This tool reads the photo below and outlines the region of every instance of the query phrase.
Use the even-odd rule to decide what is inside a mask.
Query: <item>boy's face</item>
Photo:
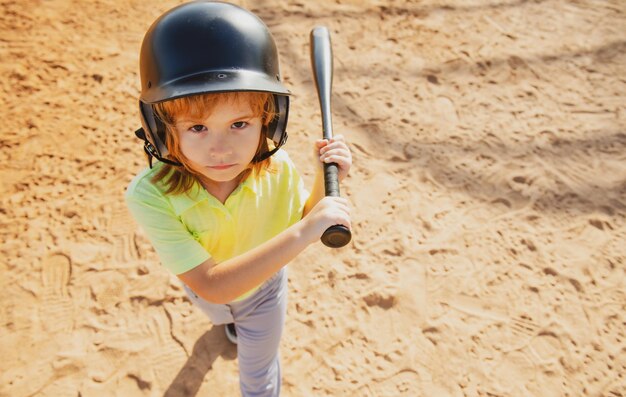
[[[262,120],[260,116],[255,116],[248,101],[244,100],[218,102],[212,112],[208,115],[198,118],[182,116],[176,120],[175,127],[179,137],[181,151],[197,170],[214,182],[227,182],[232,181],[247,168],[256,153],[262,129]]]

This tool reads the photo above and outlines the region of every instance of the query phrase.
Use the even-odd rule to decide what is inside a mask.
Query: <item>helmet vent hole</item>
[[[149,88],[151,88],[152,85],[151,81],[148,81],[147,86]]]
[[[217,78],[219,79],[223,79],[227,77],[227,75],[222,73],[218,73],[220,74],[217,74]]]

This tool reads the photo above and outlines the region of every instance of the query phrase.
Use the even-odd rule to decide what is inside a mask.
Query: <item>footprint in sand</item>
[[[94,283],[91,287],[91,291],[101,309],[107,311],[114,310],[115,306],[120,302],[125,302],[128,298],[128,291],[127,287],[128,281],[124,275],[116,271],[109,272],[101,272],[101,275],[107,280],[106,283]]]
[[[470,296],[457,295],[447,299],[444,301],[451,307],[465,313],[481,318],[492,320],[496,322],[504,323],[519,342],[519,345],[525,345],[539,334],[541,330],[541,326],[525,315],[512,317],[506,313],[505,307],[492,307],[489,303]]]
[[[508,210],[502,216],[510,216],[518,213],[529,208],[529,204],[532,204],[533,202],[530,197],[526,196],[515,190],[511,190],[505,197],[497,197],[490,202],[493,204],[499,204],[503,206]]]
[[[188,356],[182,344],[172,333],[170,320],[166,310],[160,306],[137,306],[132,315],[116,316],[114,325],[93,322],[91,326],[107,336],[99,343],[98,353],[101,358],[98,362],[88,368],[87,374],[95,382],[100,383],[109,381],[113,376],[118,376],[122,373],[137,371],[135,367],[128,365],[135,362],[129,358],[139,354],[152,365],[141,369],[141,382],[156,383],[158,387],[164,389],[169,386],[176,375],[172,368],[182,368]]]
[[[98,360],[94,360],[87,369],[87,376],[93,381],[97,383],[101,383],[109,381],[119,370],[120,364],[128,358],[128,354],[125,352],[117,349],[113,349],[106,347],[98,349]]]
[[[135,231],[136,229],[134,221],[125,207],[116,207],[111,210],[108,220],[109,231],[114,240],[114,249],[113,258],[116,263],[126,263],[134,261],[138,259],[139,255],[135,240]]]
[[[144,329],[148,334],[149,339],[158,341],[158,345],[154,351],[150,361],[154,363],[153,370],[155,378],[162,388],[170,384],[176,374],[172,373],[171,368],[180,368],[184,365],[188,354],[181,343],[173,337],[171,330],[171,321],[165,309],[157,311],[150,311]]]
[[[545,367],[549,370],[551,366],[557,366],[559,361],[564,351],[560,338],[555,334],[551,332],[540,332],[538,336],[531,341],[527,348],[533,361],[538,365]]]
[[[521,337],[528,338],[532,338],[536,336],[539,332],[541,327],[531,319],[523,315],[511,318],[508,324],[512,332],[517,335]]]
[[[48,360],[39,359],[29,363],[27,370],[22,366],[18,366],[11,368],[7,368],[4,372],[0,374],[0,380],[2,387],[0,390],[0,396],[42,396],[41,391],[52,382],[55,376],[54,369]]]
[[[507,322],[508,318],[504,309],[500,307],[490,307],[488,303],[474,297],[463,295],[455,295],[448,298],[443,299],[442,302],[459,311],[476,317],[488,319],[499,322]]]
[[[48,331],[70,331],[73,327],[73,302],[69,294],[68,287],[70,282],[72,265],[69,257],[61,253],[57,253],[49,256],[43,260],[42,278],[43,288],[42,305],[40,309],[39,316],[44,328]]]
[[[371,395],[382,396],[411,396],[422,395],[422,393],[415,389],[415,385],[418,385],[422,383],[420,377],[416,371],[406,369],[398,372],[377,384],[375,388],[371,390]]]
[[[537,369],[535,364],[523,353],[519,351],[513,351],[504,354],[497,362],[494,366],[487,369],[489,376],[493,381],[491,387],[493,391],[487,395],[525,395],[527,391],[526,387],[537,375]]]

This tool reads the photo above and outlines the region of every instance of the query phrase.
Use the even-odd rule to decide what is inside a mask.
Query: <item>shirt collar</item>
[[[247,189],[254,193],[254,194],[258,194],[259,184],[259,177],[261,176],[256,176],[252,174],[251,174],[243,181],[237,189],[241,188],[242,189]]]
[[[169,200],[177,216],[179,216],[192,207],[203,201],[208,201],[210,205],[217,207],[221,207],[222,205],[216,198],[211,196],[201,185],[199,182],[194,182],[191,188],[188,192],[169,196]],[[247,190],[257,195],[259,188],[259,179],[251,175],[244,181],[232,192],[230,198],[239,194],[244,190]]]

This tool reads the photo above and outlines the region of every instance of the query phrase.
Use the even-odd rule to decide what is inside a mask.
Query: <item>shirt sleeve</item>
[[[137,182],[131,183],[126,193],[126,202],[131,214],[146,234],[158,255],[161,263],[173,273],[177,275],[192,269],[212,257],[186,228],[174,211],[167,198],[154,185],[143,179]]]

